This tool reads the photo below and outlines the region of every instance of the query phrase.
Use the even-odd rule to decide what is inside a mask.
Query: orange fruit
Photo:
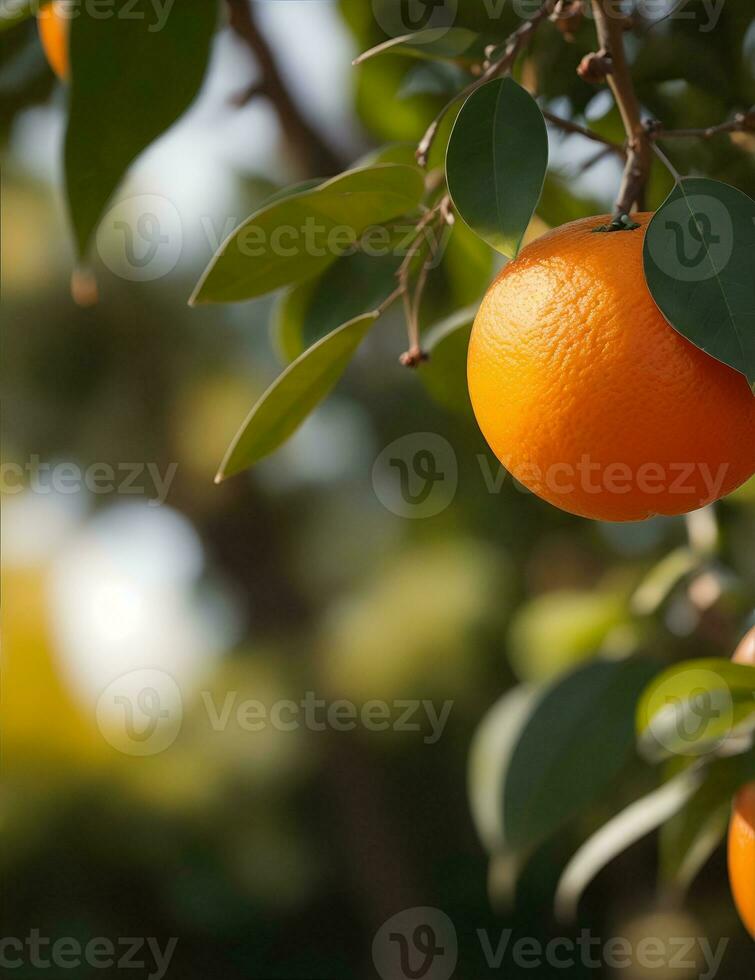
[[[59,2],[52,2],[41,10],[38,15],[38,28],[42,46],[49,64],[57,76],[63,80],[67,80],[69,76],[69,12],[64,5]]]
[[[744,924],[750,933],[755,939],[755,782],[746,785],[736,794],[728,837],[728,863],[731,888],[738,911]],[[737,662],[749,664],[755,667],[755,626],[748,633],[737,648],[733,658]]]
[[[474,323],[468,354],[468,387],[477,421],[493,452],[518,481],[555,506],[580,516],[611,521],[641,520],[656,514],[673,515],[695,510],[734,490],[755,471],[755,399],[744,376],[700,350],[677,333],[660,313],[645,283],[642,261],[643,237],[652,213],[633,215],[639,229],[595,233],[611,216],[593,217],[571,222],[534,241],[503,269],[487,292]]]

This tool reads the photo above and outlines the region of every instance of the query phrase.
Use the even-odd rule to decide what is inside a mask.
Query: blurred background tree
[[[131,936],[180,937],[169,976],[273,979],[369,975],[371,938],[387,917],[409,906],[438,906],[451,916],[460,939],[458,978],[485,970],[475,930],[508,928],[543,941],[588,927],[597,935],[730,937],[720,975],[735,980],[751,976],[752,948],[730,902],[722,856],[708,862],[682,904],[672,888],[657,899],[657,841],[646,837],[608,866],[585,895],[578,926],[558,925],[551,912],[556,882],[577,846],[621,807],[657,786],[659,774],[633,754],[596,797],[532,850],[520,873],[514,905],[495,904],[501,891],[472,818],[465,790],[470,746],[481,717],[517,683],[553,681],[596,657],[642,653],[664,663],[729,653],[752,619],[755,593],[755,489],[752,482],[700,520],[654,519],[641,525],[601,525],[559,513],[501,477],[457,389],[464,348],[450,349],[422,379],[397,365],[404,325],[396,315],[367,340],[338,391],[279,453],[238,479],[213,487],[216,465],[248,408],[276,373],[286,310],[277,298],[190,311],[185,300],[222,237],[283,184],[334,173],[392,143],[381,159],[405,159],[459,83],[458,67],[387,54],[351,69],[351,58],[385,39],[395,3],[231,3],[221,18],[201,94],[186,115],[136,162],[117,200],[156,194],[177,212],[181,244],[172,266],[156,281],[133,281],[109,258],[107,230],[97,243],[98,304],[84,309],[70,300],[69,277],[75,263],[61,190],[60,149],[68,96],[46,64],[33,20],[4,28],[0,88],[4,174],[6,350],[5,463],[28,467],[25,490],[5,470],[5,660],[4,935]],[[749,0],[727,0],[710,30],[710,5],[690,1],[683,17],[644,12],[631,42],[634,79],[645,111],[672,129],[718,124],[755,103],[755,32]],[[423,732],[245,731],[234,716],[221,732],[212,728],[203,691],[220,707],[229,691],[270,705],[314,691],[321,698],[454,701],[443,736],[429,745]],[[547,108],[621,144],[621,122],[607,94],[581,80],[574,69],[594,47],[594,27],[587,17],[565,36],[550,23],[534,37],[516,72]],[[126,671],[158,668],[174,678],[183,693],[184,721],[174,743],[153,757],[134,759],[107,740],[97,706],[102,689]],[[385,507],[374,483],[374,462],[393,441],[419,432],[443,435],[458,466],[458,488],[445,510],[410,521]],[[610,211],[622,167],[614,153],[553,129],[549,175],[530,235],[584,214]],[[490,255],[459,225],[428,285],[420,317],[423,327],[479,300],[494,270]],[[36,468],[65,463],[150,464],[162,475],[178,464],[163,507],[150,506],[157,487],[142,473],[142,494],[48,492],[30,477]],[[667,152],[681,172],[702,172],[754,194],[753,134],[741,132],[715,139],[674,142]],[[460,3],[456,23],[501,43],[520,22],[513,4],[492,19],[485,3]],[[348,307],[367,285],[354,273],[323,285],[327,297]],[[672,185],[665,168],[654,163],[647,202],[656,208]],[[552,977],[550,966],[508,973]],[[570,976],[612,974],[577,966]]]

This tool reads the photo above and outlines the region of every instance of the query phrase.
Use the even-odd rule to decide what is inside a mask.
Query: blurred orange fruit
[[[502,270],[483,300],[472,331],[468,357],[469,392],[478,423],[493,452],[518,481],[555,506],[580,516],[611,521],[641,520],[655,514],[674,515],[697,509],[734,490],[755,472],[755,399],[744,376],[695,347],[670,326],[654,303],[644,279],[642,256],[644,235],[652,213],[633,215],[639,229],[597,233],[611,216],[592,217],[568,223],[533,242]]]
[[[65,7],[58,2],[53,2],[43,8],[38,15],[38,27],[42,46],[49,64],[57,76],[63,80],[67,80],[69,76],[69,13]]]
[[[736,905],[743,922],[751,935],[755,938],[755,781],[744,786],[735,797],[732,817],[730,822],[728,840],[728,862],[730,883]],[[741,642],[733,657],[734,661],[755,666],[755,628],[752,628]]]

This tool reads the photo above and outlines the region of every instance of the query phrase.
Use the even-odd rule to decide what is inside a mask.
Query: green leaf
[[[109,199],[135,159],[182,115],[196,97],[204,78],[218,14],[216,0],[186,0],[174,6],[161,24],[151,0],[120,0],[104,19],[91,5],[83,4],[71,24],[70,41],[72,70],[69,117],[65,142],[66,191],[79,255],[84,255]]]
[[[449,190],[460,215],[473,231],[504,255],[513,258],[517,255],[522,240],[539,200],[548,163],[548,142],[545,122],[537,104],[527,91],[509,77],[487,83],[478,89],[467,99],[455,123],[448,148],[446,163]]]
[[[679,182],[651,220],[646,232],[643,254],[646,281],[654,300],[670,324],[683,336],[707,353],[744,374],[752,387],[755,383],[755,202],[739,190],[721,182],[702,178],[685,178]]]
[[[267,390],[255,405],[236,436],[221,465],[216,482],[241,472],[275,450],[291,436],[314,408],[326,397],[344,372],[357,348],[379,315],[374,312],[344,324],[318,342],[294,361]]]
[[[469,338],[477,310],[477,305],[459,311],[432,327],[423,335],[422,346],[429,355],[429,361],[421,366],[419,376],[431,396],[440,404],[452,411],[470,415],[471,409],[466,378],[466,361]]]
[[[331,331],[334,327],[374,309],[393,292],[397,285],[396,274],[403,257],[390,250],[387,255],[372,256],[361,252],[339,259],[320,276],[297,285],[283,296],[277,308],[274,328],[279,348],[286,361],[292,361],[311,345]]]
[[[639,751],[650,761],[654,762],[673,755],[692,757],[707,754],[717,749],[730,738],[755,729],[755,667],[722,659],[710,658],[682,662],[663,672],[647,688],[638,704],[636,721]]]
[[[573,921],[576,917],[578,903],[585,889],[598,873],[619,854],[670,819],[686,805],[700,786],[703,774],[699,767],[691,767],[681,772],[662,786],[631,804],[605,824],[583,844],[569,862],[560,879],[555,896],[556,917],[561,921]]]
[[[539,843],[605,791],[618,775],[630,756],[633,742],[633,719],[636,699],[658,666],[647,660],[632,659],[623,662],[596,660],[558,680],[548,688],[530,717],[513,752],[503,790],[503,821],[507,848],[519,850]]]
[[[485,43],[478,33],[461,27],[446,28],[442,27],[419,31],[388,39],[357,57],[353,62],[355,66],[384,53],[404,54],[423,59],[456,61],[465,56],[469,60],[474,60],[484,54]]]
[[[755,778],[755,751],[751,750],[740,755],[716,760],[706,769],[703,782],[685,806],[662,827],[660,838],[660,872],[662,880],[683,890],[687,889],[724,836],[731,812],[731,800],[739,787]],[[674,760],[673,770],[678,770],[678,760]]]
[[[519,685],[502,696],[485,715],[476,730],[470,749],[467,772],[469,802],[475,827],[482,843],[491,854],[505,849],[505,836],[500,801],[510,761],[522,731],[542,693],[536,686]]]
[[[361,237],[368,229],[415,210],[420,204],[424,191],[424,177],[417,168],[394,164],[381,164],[344,173],[315,189],[273,202],[255,213],[228,238],[210,263],[192,297],[192,304],[241,301],[259,296],[317,275],[345,254],[355,251]]]

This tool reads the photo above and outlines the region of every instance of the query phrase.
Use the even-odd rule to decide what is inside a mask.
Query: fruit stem
[[[628,215],[634,205],[642,207],[645,187],[648,179],[652,159],[648,135],[642,121],[640,105],[634,87],[626,56],[623,37],[625,25],[624,18],[617,17],[610,0],[592,0],[592,4],[599,45],[611,58],[612,70],[607,79],[621,116],[627,138],[627,160],[615,209],[616,215]]]

